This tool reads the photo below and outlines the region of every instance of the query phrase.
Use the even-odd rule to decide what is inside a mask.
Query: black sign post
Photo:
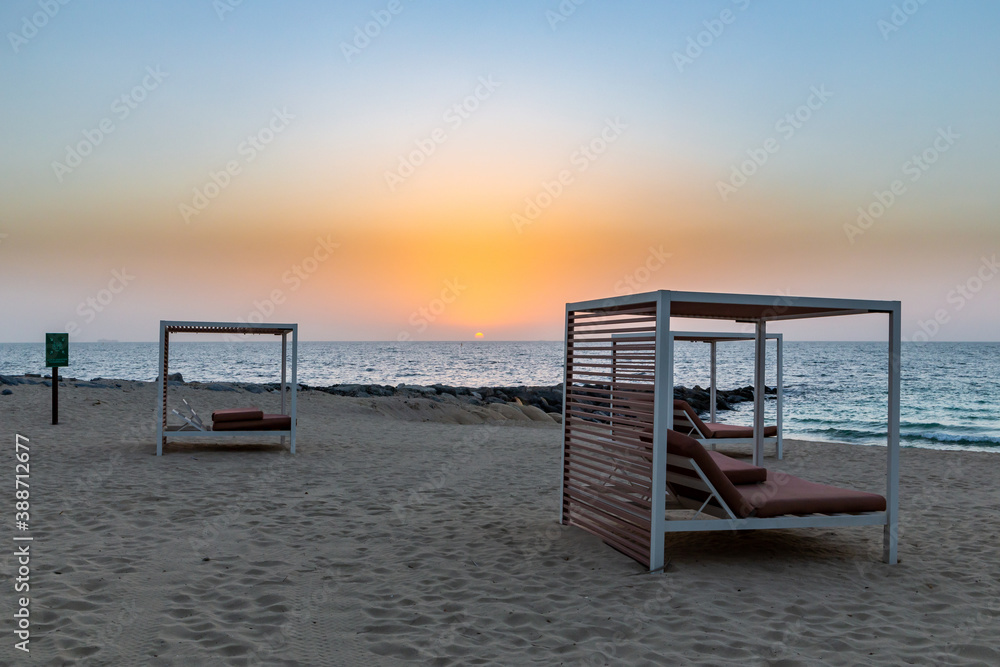
[[[46,355],[46,366],[51,367],[52,387],[52,425],[58,425],[58,387],[59,383],[58,368],[68,366],[68,333],[46,333],[45,349]]]

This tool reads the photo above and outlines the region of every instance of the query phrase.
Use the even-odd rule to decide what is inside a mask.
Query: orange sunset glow
[[[73,330],[75,340],[153,340],[158,319],[299,321],[306,340],[455,340],[486,328],[491,340],[560,339],[565,302],[659,289],[901,299],[906,305],[904,337],[945,304],[949,291],[989,262],[1000,244],[992,177],[997,128],[987,110],[997,103],[990,76],[1000,59],[980,55],[997,48],[970,13],[930,8],[887,44],[876,26],[884,6],[855,2],[847,12],[820,5],[738,8],[732,29],[689,64],[675,56],[713,11],[648,2],[631,11],[595,2],[554,27],[531,2],[464,8],[454,14],[413,6],[359,53],[345,56],[336,45],[367,12],[364,4],[315,5],[309,20],[283,15],[278,7],[242,6],[221,22],[194,3],[183,3],[159,19],[188,37],[164,41],[148,21],[117,16],[109,9],[73,10],[6,58],[3,109],[13,133],[2,151],[0,277],[4,284],[0,341],[34,341],[42,330]],[[992,339],[998,280],[957,315],[945,338]],[[85,302],[123,270],[134,278],[96,318],[81,314]],[[965,32],[959,44],[944,46],[925,31],[942,21]],[[838,332],[810,323],[800,333],[807,338],[838,337]],[[773,39],[778,34],[814,34],[807,48]],[[265,27],[274,47],[260,49],[254,34]],[[923,60],[941,62],[941,74],[921,69]],[[864,34],[848,48],[843,35]],[[5,8],[10,25],[20,14]]]

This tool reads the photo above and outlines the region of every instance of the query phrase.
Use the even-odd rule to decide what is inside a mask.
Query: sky
[[[560,340],[566,303],[659,289],[901,300],[904,340],[999,341],[1000,188],[995,184],[1000,133],[1000,3],[860,0],[839,2],[728,0],[673,2],[591,0],[483,1],[384,0],[351,2],[8,0],[0,8],[0,333],[0,342],[39,342],[47,331],[69,331],[72,340],[156,341],[159,319],[298,322],[303,340],[498,340]],[[794,340],[884,339],[885,318],[828,319],[774,326]]]

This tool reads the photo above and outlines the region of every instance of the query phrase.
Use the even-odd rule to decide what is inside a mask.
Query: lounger
[[[265,414],[258,408],[241,408],[237,409],[216,410],[212,414],[212,431],[252,431],[289,430],[291,426],[291,419],[290,415],[272,414]]]
[[[692,406],[682,399],[674,399],[674,429],[693,438],[706,441],[714,449],[718,443],[723,442],[730,444],[753,444],[753,428],[749,426],[741,426],[702,421]],[[777,441],[777,426],[764,426],[764,438],[778,446],[778,459],[782,458],[781,448]]]
[[[860,514],[886,511],[886,499],[881,495],[815,483],[786,474],[766,470],[766,479],[762,482],[734,484],[731,478],[718,463],[719,458],[706,450],[699,441],[670,429],[667,442],[667,487],[679,506],[720,518],[739,519],[760,519],[793,515],[799,516],[817,514],[831,515]]]

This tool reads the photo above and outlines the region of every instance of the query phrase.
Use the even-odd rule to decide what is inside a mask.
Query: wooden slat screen
[[[608,544],[645,565],[649,565],[652,471],[652,444],[655,350],[656,302],[599,310],[569,311],[567,315],[563,490],[563,521],[599,536]]]

